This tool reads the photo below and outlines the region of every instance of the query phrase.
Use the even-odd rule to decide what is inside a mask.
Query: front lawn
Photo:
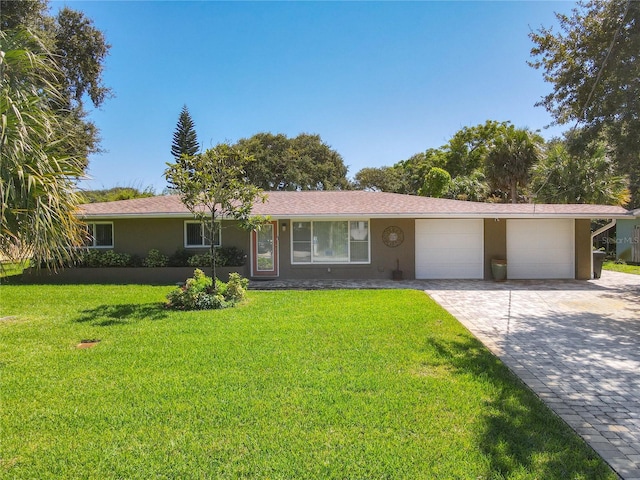
[[[608,261],[603,263],[603,269],[607,270],[620,272],[625,273],[640,275],[640,265],[636,265],[618,264],[612,261]]]
[[[0,477],[11,478],[351,478],[570,479],[617,478],[602,461],[454,319],[420,291],[314,291],[250,292],[247,303],[223,311],[171,312],[160,306],[169,287],[125,286],[26,286],[4,285],[0,287]],[[75,348],[84,339],[100,339],[95,347],[82,349]]]

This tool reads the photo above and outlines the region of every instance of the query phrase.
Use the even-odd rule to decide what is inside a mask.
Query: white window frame
[[[93,231],[93,235],[89,239],[90,243],[85,244],[85,248],[98,249],[110,249],[114,248],[115,238],[114,223],[106,221],[96,221],[92,222],[86,222],[87,230],[91,227]],[[111,225],[111,245],[97,245],[96,242],[97,241],[95,235],[96,229],[96,225]]]
[[[320,219],[303,218],[299,219],[291,220],[290,239],[291,265],[367,265],[371,264],[371,220],[368,218],[336,218]],[[295,261],[294,256],[294,242],[293,238],[294,232],[294,223],[311,223],[311,247],[313,250],[314,223],[319,222],[347,222],[348,239],[347,246],[347,261],[338,262],[332,261],[314,261],[314,256],[312,250],[310,261]],[[352,222],[367,222],[368,231],[367,232],[367,256],[368,260],[364,261],[351,261],[351,226]]]
[[[196,220],[188,220],[184,222],[183,232],[184,230],[184,248],[187,249],[191,248],[195,249],[200,248],[208,248],[212,245],[205,243],[204,228],[205,222],[200,221]],[[201,244],[188,244],[187,227],[190,224],[200,224],[201,228],[201,234],[200,236],[201,240]],[[217,226],[218,242],[214,246],[219,248],[222,244],[222,230],[220,221],[216,220],[215,223]]]

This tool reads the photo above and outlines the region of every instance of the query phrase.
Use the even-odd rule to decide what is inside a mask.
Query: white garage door
[[[574,221],[570,219],[509,219],[507,223],[507,274],[509,279],[564,279],[575,278],[574,231]]]
[[[482,279],[484,250],[483,245],[483,219],[430,219],[428,220],[416,220],[416,279]]]

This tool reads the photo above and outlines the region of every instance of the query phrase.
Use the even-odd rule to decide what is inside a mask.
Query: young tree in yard
[[[529,65],[543,70],[544,79],[553,84],[553,92],[545,96],[540,102],[554,117],[558,125],[573,122],[580,127],[580,133],[584,138],[582,145],[586,145],[595,140],[604,139],[614,150],[618,174],[630,175],[633,206],[640,207],[640,81],[640,63],[637,56],[640,51],[640,2],[631,0],[592,0],[579,3],[570,16],[555,14],[561,24],[558,32],[543,28],[529,35],[536,46],[530,51],[535,58]]]
[[[486,159],[485,172],[488,181],[493,189],[505,193],[510,199],[512,203],[517,203],[519,198],[519,188],[526,187],[529,181],[531,168],[538,160],[540,156],[540,146],[543,142],[542,138],[526,129],[517,129],[512,125],[503,128],[489,152]]]
[[[249,183],[244,169],[254,160],[241,149],[225,144],[220,144],[203,153],[192,156],[183,156],[173,164],[169,163],[164,175],[171,187],[178,191],[184,204],[193,214],[205,224],[205,233],[210,241],[212,262],[212,278],[216,278],[215,258],[216,252],[214,239],[217,232],[217,220],[226,219],[235,219],[248,229],[256,226],[256,219],[250,215],[255,201],[266,201],[261,189]]]
[[[65,94],[59,88],[60,69],[46,52],[46,47],[34,36],[24,30],[0,31],[0,128],[0,146],[2,154],[0,158],[0,256],[17,263],[29,259],[37,268],[44,262],[55,268],[72,259],[75,248],[84,244],[84,230],[76,215],[79,201],[75,188],[76,179],[84,174],[84,156],[74,154],[78,149],[72,148],[66,154],[67,147],[83,141],[69,133],[74,131],[71,118],[58,112],[54,105],[64,101]],[[46,53],[36,54],[31,51],[35,44],[37,51]]]
[[[186,105],[184,105],[179,116],[178,122],[173,137],[171,152],[175,159],[179,161],[182,155],[192,156],[198,153],[199,146],[193,120],[192,119]]]

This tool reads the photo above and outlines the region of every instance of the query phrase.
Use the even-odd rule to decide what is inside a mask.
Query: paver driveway
[[[427,281],[424,285],[426,292],[454,315],[489,348],[607,461],[623,479],[640,479],[640,276],[605,271],[600,280],[584,281],[509,281],[502,283],[478,281]]]

